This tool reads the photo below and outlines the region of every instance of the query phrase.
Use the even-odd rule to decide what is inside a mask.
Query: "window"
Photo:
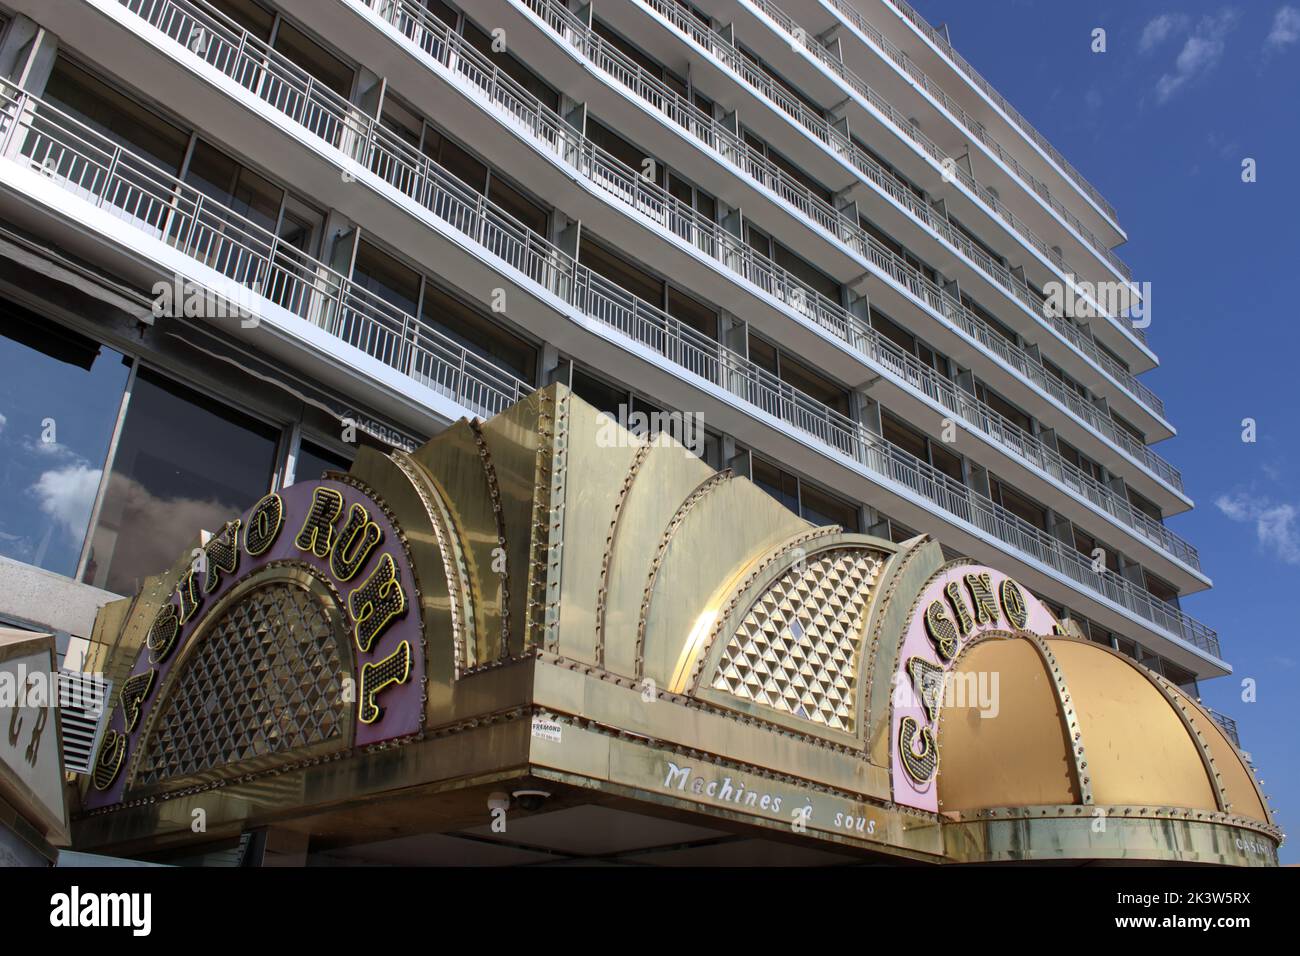
[[[976,397],[1005,418],[1009,420],[1026,432],[1032,434],[1033,430],[1032,417],[1007,401],[998,394],[990,389],[981,382],[976,382]]]
[[[295,464],[293,479],[294,483],[317,480],[327,471],[348,471],[351,466],[351,455],[347,456],[329,449],[320,444],[305,439],[301,441]]]
[[[420,282],[419,274],[362,239],[358,246],[352,277],[355,283],[409,315],[417,315],[419,308]]]
[[[142,367],[136,375],[98,521],[93,533],[84,581],[119,594],[133,594],[146,578],[172,566],[201,530],[215,531],[267,492],[274,471],[280,431]]]
[[[436,130],[426,125],[422,147],[423,152],[436,163],[478,192],[482,193],[487,181],[487,166],[459,145]]]
[[[123,356],[59,324],[0,299],[0,480],[5,490],[4,506],[0,508],[0,554],[65,576],[75,575],[129,372]]]
[[[207,0],[207,2],[251,34],[264,42],[269,42],[276,15],[252,0]]]
[[[558,111],[560,100],[559,93],[515,57],[505,52],[493,52],[492,47],[492,37],[467,19],[464,25],[464,35],[470,43],[510,77],[522,86],[552,111]]]
[[[882,412],[882,432],[887,441],[901,448],[920,460],[929,464],[959,483],[964,481],[964,471],[961,457],[949,451],[940,443],[936,443],[927,436],[889,414]]]
[[[284,197],[284,190],[260,175],[248,169],[207,143],[200,140],[195,142],[184,179],[204,194],[268,230],[275,230]]]
[[[644,271],[605,247],[584,237],[579,254],[580,262],[619,287],[651,305],[662,307],[665,294],[665,284],[663,280]]]
[[[870,324],[874,329],[904,352],[918,358],[921,362],[934,369],[946,378],[951,378],[951,367],[947,357],[935,351],[873,307],[869,307]]]
[[[584,236],[579,253],[579,261],[596,273],[650,305],[663,310],[686,325],[711,339],[717,340],[718,316],[716,311],[674,287],[658,277],[647,272],[588,237]]]
[[[345,99],[351,95],[354,76],[353,69],[297,28],[281,19],[278,27],[273,45],[274,49],[308,73],[316,80]]]
[[[1089,560],[1093,560],[1094,553],[1099,548],[1103,553],[1105,566],[1111,573],[1119,573],[1118,553],[1078,527],[1074,525],[1073,534],[1076,549]]]
[[[1146,441],[1144,433],[1135,426],[1111,410],[1111,417],[1115,424],[1121,429],[1129,433],[1141,445],[1146,446]]]
[[[751,480],[788,509],[815,525],[839,524],[846,532],[860,532],[859,511],[855,504],[841,499],[762,459],[756,455],[751,455]]]
[[[752,462],[751,480],[792,512],[799,515],[799,483],[797,477],[786,472],[754,456]]]
[[[1177,607],[1179,597],[1178,592],[1173,586],[1153,575],[1148,571],[1143,570],[1144,579],[1147,591],[1160,600]]]
[[[533,382],[536,374],[536,350],[532,345],[481,314],[466,303],[462,297],[449,294],[431,282],[426,281],[422,311],[423,318],[470,351],[486,359],[493,365],[510,371],[517,377],[528,382]]]
[[[749,355],[752,361],[788,384],[844,416],[850,415],[850,399],[848,390],[787,355],[783,350],[754,334],[751,329],[749,336]]]
[[[1042,531],[1047,531],[1047,510],[990,475],[990,487],[993,501],[1008,511]]]
[[[189,133],[162,119],[133,99],[118,92],[99,79],[60,55],[47,82],[43,98],[128,149],[139,154],[171,173],[179,173],[189,141]]]
[[[1132,506],[1146,515],[1156,522],[1163,523],[1163,515],[1158,505],[1126,486],[1129,501]]]
[[[1058,439],[1057,443],[1059,452],[1064,459],[1078,468],[1086,475],[1092,478],[1096,481],[1101,482],[1103,473],[1100,465],[1085,456],[1072,446],[1065,442]]]
[[[620,420],[620,410],[627,410],[629,403],[629,392],[625,389],[608,383],[582,371],[575,366],[571,372],[570,387],[575,395],[616,420]]]

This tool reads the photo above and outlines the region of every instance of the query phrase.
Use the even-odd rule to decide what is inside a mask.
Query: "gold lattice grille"
[[[856,679],[866,602],[881,565],[877,557],[859,550],[838,549],[819,554],[800,571],[792,568],[773,584],[751,608],[722,652],[711,687],[844,732],[854,732]]]
[[[248,760],[298,750],[340,738],[347,728],[341,681],[347,666],[340,655],[339,630],[322,601],[303,587],[277,582],[253,589],[222,616],[189,659],[148,742],[135,783],[148,784],[235,765]]]

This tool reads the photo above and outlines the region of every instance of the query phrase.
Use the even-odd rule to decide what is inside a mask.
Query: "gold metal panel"
[[[481,432],[487,446],[499,496],[501,520],[505,528],[507,573],[509,578],[510,640],[507,657],[519,656],[525,647],[529,596],[527,585],[533,552],[534,498],[537,484],[539,455],[551,456],[549,412],[555,402],[552,393],[564,387],[555,385],[534,393],[503,412],[482,423]],[[485,489],[485,479],[472,479],[468,471],[461,480],[443,474],[435,440],[415,454],[443,483],[463,520],[475,488]],[[480,528],[483,535],[491,533]]]
[[[1274,823],[1254,775],[1240,752],[1212,717],[1176,687],[1170,686],[1171,692],[1190,713],[1192,722],[1209,752],[1227,803],[1225,812],[1270,824]]]
[[[997,716],[984,716],[971,700],[964,706],[941,706],[937,739],[939,753],[938,780],[940,813],[993,807],[1072,803],[1079,799],[1073,780],[1071,752],[1067,746],[1055,692],[1041,656],[1027,639],[991,637],[968,646],[952,668],[954,689],[973,676],[977,681],[982,673],[991,688],[992,674],[998,674]]]
[[[607,579],[603,637],[603,656],[605,667],[614,672],[632,676],[636,673],[637,650],[636,638],[646,586],[651,577],[657,552],[674,515],[692,492],[713,473],[712,469],[677,445],[657,445],[650,449],[640,466],[621,509],[617,537],[613,543]],[[716,586],[717,578],[731,570],[726,564],[713,564],[715,544],[699,542],[700,574]],[[606,512],[607,520],[613,517],[612,507]],[[785,511],[773,501],[774,507]]]
[[[1087,807],[1058,808],[1066,814],[1062,816],[1054,808],[1043,816],[949,824],[943,826],[946,856],[954,862],[1017,862],[1104,861],[1115,863],[1143,863],[1202,864],[1252,867],[1277,865],[1277,841],[1267,836],[1244,831],[1224,823],[1149,817],[1108,815],[1102,828]]]
[[[1081,732],[1089,743],[1088,754],[1095,803],[1102,805],[1144,805],[1216,809],[1215,797],[1196,746],[1175,711],[1154,686],[1126,661],[1098,646],[1076,640],[1058,639],[1049,642],[1060,664],[1077,709]]]
[[[637,675],[652,678],[660,687],[669,685],[690,636],[699,622],[715,617],[719,609],[711,605],[720,585],[737,569],[771,547],[810,525],[784,508],[754,484],[744,480],[721,481],[687,513],[665,548],[654,578],[654,589],[646,614],[642,672]],[[628,640],[628,634],[610,631],[609,640]],[[646,580],[636,603],[641,605]]]
[[[563,618],[557,651],[569,658],[591,663],[598,662],[597,607],[602,588],[606,587],[606,556],[613,567],[629,563],[632,553],[649,550],[641,531],[645,527],[630,497],[638,482],[654,479],[639,472],[624,492],[629,473],[639,454],[680,459],[679,466],[690,471],[689,456],[700,467],[710,470],[677,444],[661,438],[664,447],[646,450],[644,441],[622,430],[608,416],[580,400],[570,402],[567,432],[567,472],[581,478],[566,483],[564,506],[564,545],[561,599]],[[618,545],[630,535],[634,547],[620,551]],[[616,510],[619,514],[618,529],[611,528]]]

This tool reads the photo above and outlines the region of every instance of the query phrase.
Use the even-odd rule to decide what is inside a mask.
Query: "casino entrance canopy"
[[[804,522],[748,480],[710,468],[671,439],[636,438],[559,386],[549,386],[486,423],[461,421],[412,454],[362,451],[352,470],[272,493],[207,536],[137,595],[101,611],[87,668],[105,670],[119,690],[92,773],[82,778],[73,842],[89,851],[155,857],[256,831],[287,834],[304,862],[518,862],[757,863],[1132,861],[1273,865],[1280,836],[1248,764],[1207,713],[1177,687],[1111,649],[1077,638],[1022,586],[994,569],[946,559],[926,536],[899,544]]]

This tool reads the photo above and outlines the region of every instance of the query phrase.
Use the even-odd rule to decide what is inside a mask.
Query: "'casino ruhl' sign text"
[[[197,633],[207,610],[215,605],[237,580],[244,580],[260,568],[287,561],[307,565],[332,582],[342,598],[359,673],[354,675],[357,709],[356,745],[367,745],[418,731],[422,715],[419,681],[410,679],[424,668],[418,608],[410,614],[415,587],[411,568],[395,527],[377,505],[361,491],[343,482],[327,480],[300,484],[266,496],[242,516],[227,523],[204,547],[202,560],[194,560],[154,618],[131,676],[123,683],[92,774],[88,806],[106,805],[119,801],[125,783],[121,773],[136,745],[149,709],[157,703],[157,691],[183,646]],[[282,534],[286,525],[299,528],[296,534]]]

